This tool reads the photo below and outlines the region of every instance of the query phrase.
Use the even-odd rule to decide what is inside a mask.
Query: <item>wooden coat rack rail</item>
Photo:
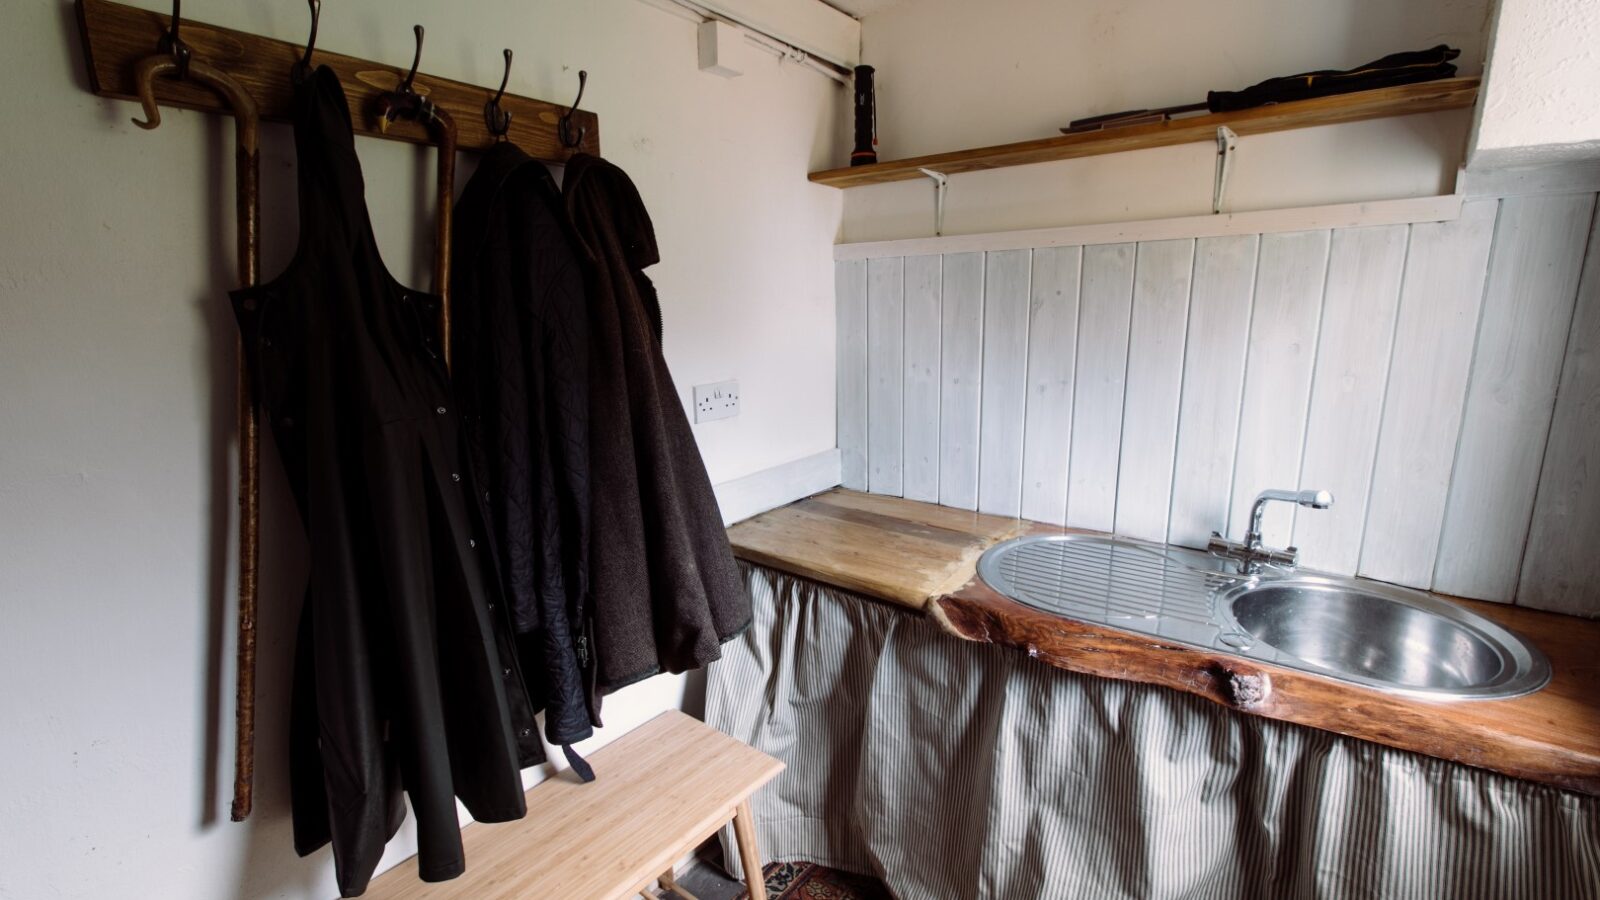
[[[256,101],[263,121],[290,121],[292,110],[292,88],[288,74],[304,48],[300,45],[183,18],[182,37],[197,56],[245,85]],[[94,94],[135,101],[134,66],[148,56],[168,28],[168,15],[104,0],[77,0],[77,14]],[[381,131],[374,108],[381,94],[395,89],[405,75],[404,68],[330,52],[318,46],[314,62],[331,67],[345,86],[357,134],[424,144],[436,143],[424,124],[400,119]],[[513,113],[507,138],[534,158],[560,164],[577,152],[600,155],[598,116],[579,109],[571,117],[572,130],[584,135],[576,148],[564,147],[557,130],[565,106],[507,93],[500,100],[501,109]],[[454,119],[457,150],[487,150],[495,141],[485,122],[484,105],[496,92],[492,89],[418,73],[413,88]],[[230,115],[228,104],[206,87],[180,80],[160,80],[156,98],[161,105]]]

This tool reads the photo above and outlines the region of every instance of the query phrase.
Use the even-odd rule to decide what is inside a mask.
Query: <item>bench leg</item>
[[[758,849],[752,812],[748,800],[738,805],[733,821],[736,840],[748,890],[750,900],[767,900],[761,857]]]

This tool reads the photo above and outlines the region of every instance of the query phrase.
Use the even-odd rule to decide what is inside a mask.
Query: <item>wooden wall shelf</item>
[[[304,46],[194,21],[184,17],[180,34],[198,58],[234,77],[250,91],[264,120],[289,121],[292,110],[291,66],[299,59]],[[91,88],[98,95],[134,101],[134,64],[155,52],[158,39],[167,31],[168,15],[104,0],[76,0]],[[312,62],[333,68],[346,90],[357,134],[416,143],[433,143],[424,125],[401,119],[382,132],[372,109],[378,95],[397,86],[410,59],[399,59],[391,66],[327,51],[319,44]],[[567,150],[557,136],[557,123],[565,107],[508,93],[501,99],[501,108],[514,114],[507,137],[534,158],[560,163],[578,151],[599,155],[598,117],[581,109],[572,116],[571,129],[587,129],[579,150]],[[457,150],[484,150],[493,144],[482,111],[495,90],[418,73],[413,86],[454,120]],[[228,105],[206,86],[169,79],[156,80],[158,104],[228,115]],[[498,45],[484,50],[498,64]],[[571,88],[576,95],[578,85],[575,77]],[[396,27],[409,28],[409,23],[397,22]]]
[[[1227,126],[1240,136],[1386,117],[1471,107],[1477,99],[1479,78],[1467,76],[1285,103],[1233,112],[1209,114],[1153,123],[889,161],[863,166],[838,168],[810,173],[811,182],[842,188],[922,178],[921,169],[952,174],[1213,140],[1218,127]]]

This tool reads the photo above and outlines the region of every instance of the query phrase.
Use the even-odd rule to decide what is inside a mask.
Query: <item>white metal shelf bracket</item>
[[[942,236],[945,203],[948,186],[948,176],[939,172],[925,168],[918,169],[925,176],[933,180],[935,191],[935,236]]]
[[[1232,129],[1225,125],[1218,127],[1216,132],[1217,154],[1213,198],[1213,214],[1221,214],[1224,193],[1238,137]]]

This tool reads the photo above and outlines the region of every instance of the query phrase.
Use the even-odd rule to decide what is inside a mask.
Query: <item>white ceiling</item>
[[[907,0],[823,0],[824,3],[858,19],[907,2]]]

